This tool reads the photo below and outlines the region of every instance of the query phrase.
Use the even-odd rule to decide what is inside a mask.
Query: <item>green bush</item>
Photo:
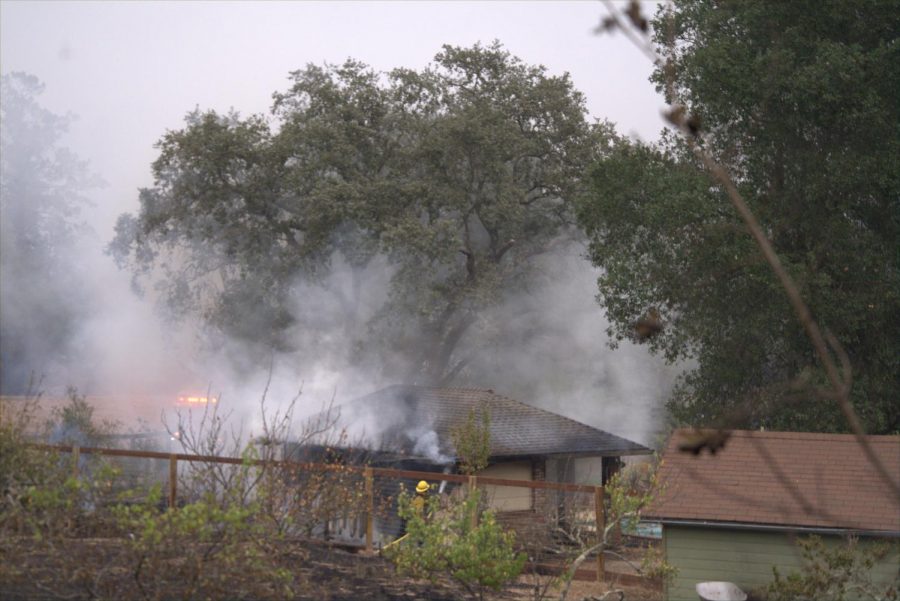
[[[119,505],[114,510],[120,530],[126,534],[126,563],[132,567],[132,581],[143,599],[180,598],[184,599],[209,598],[275,598],[292,596],[294,582],[293,574],[278,565],[277,537],[272,537],[264,522],[258,519],[259,506],[255,503],[244,504],[226,503],[210,495],[182,507],[162,510],[160,506],[161,495],[159,487],[155,487],[145,502],[137,505]]]
[[[900,575],[895,569],[893,581],[889,582],[876,582],[873,578],[874,567],[888,556],[894,556],[894,566],[900,554],[900,543],[892,541],[861,547],[857,538],[851,537],[843,545],[827,546],[820,537],[814,535],[797,541],[804,561],[804,570],[783,576],[777,568],[773,568],[774,582],[768,586],[767,601],[853,601],[859,599],[867,599],[871,601],[896,601],[900,596]]]
[[[460,585],[475,599],[482,599],[490,591],[498,591],[521,575],[526,559],[525,554],[516,552],[514,533],[504,530],[497,522],[492,512],[486,511],[478,515],[481,492],[473,489],[463,499],[451,501],[443,508],[440,496],[434,495],[429,498],[424,511],[418,511],[413,505],[409,494],[403,491],[398,499],[400,517],[406,521],[406,537],[385,549],[384,553],[395,565],[400,574],[433,581],[447,576]]]
[[[128,599],[217,599],[236,598],[277,599],[292,597],[298,578],[286,568],[285,554],[297,557],[296,549],[288,549],[263,508],[271,494],[267,487],[245,495],[260,479],[259,469],[251,465],[256,456],[251,448],[245,451],[243,464],[234,467],[233,488],[200,494],[180,508],[165,508],[161,485],[122,491],[118,483],[120,472],[98,455],[82,456],[76,471],[72,454],[38,449],[32,445],[36,431],[77,433],[80,441],[101,442],[105,426],[93,426],[93,409],[81,398],[75,398],[49,422],[35,420],[37,399],[14,407],[3,407],[0,434],[0,589],[61,598]]]

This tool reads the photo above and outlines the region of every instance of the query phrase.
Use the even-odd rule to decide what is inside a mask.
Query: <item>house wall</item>
[[[573,460],[574,473],[573,482],[577,484],[596,485],[602,483],[603,473],[604,457],[580,457]]]
[[[618,457],[588,457],[554,456],[547,459],[547,481],[592,485],[606,484],[606,474],[615,473],[621,461]]]
[[[605,466],[609,460],[616,459],[608,457],[589,457],[555,456],[546,460],[546,481],[595,486],[601,484]],[[593,492],[588,494],[549,490],[544,492],[543,499],[544,505],[535,505],[542,508],[542,515],[550,516],[554,515],[561,518],[594,506]]]
[[[483,489],[489,501],[489,507],[497,511],[515,511],[530,510],[532,506],[532,490],[527,488],[510,487],[491,485],[483,485]],[[492,465],[479,472],[476,476],[529,481],[533,480],[533,467],[530,461],[500,463]]]
[[[788,533],[717,529],[665,525],[663,529],[663,542],[667,562],[677,568],[678,572],[667,588],[667,601],[695,601],[699,598],[695,589],[696,583],[708,581],[726,581],[735,583],[755,600],[761,598],[751,593],[764,589],[773,579],[773,565],[784,575],[802,567],[802,556]],[[873,577],[880,581],[888,582],[897,575],[899,556],[895,553],[873,569]],[[839,537],[822,537],[831,544],[838,544],[842,542]],[[872,540],[863,540],[860,544],[873,544]]]

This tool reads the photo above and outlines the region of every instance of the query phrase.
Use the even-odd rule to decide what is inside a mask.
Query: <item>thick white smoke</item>
[[[137,416],[156,424],[162,411],[172,410],[178,394],[211,395],[221,398],[221,411],[230,411],[249,433],[260,432],[259,407],[264,392],[271,411],[285,407],[301,390],[298,417],[315,413],[331,401],[342,403],[397,382],[397,366],[416,360],[417,345],[389,353],[369,325],[388,299],[393,268],[385,257],[376,257],[364,268],[352,267],[338,255],[332,257],[329,275],[314,281],[299,276],[293,284],[289,310],[294,322],[287,336],[295,350],[276,354],[242,342],[211,335],[196,316],[173,324],[160,318],[151,286],[142,299],[132,292],[129,273],[118,270],[103,249],[110,230],[82,228],[65,245],[53,248],[53,270],[69,276],[67,287],[38,285],[40,273],[29,278],[13,263],[16,247],[6,229],[3,254],[4,336],[11,335],[6,325],[38,322],[34,309],[49,304],[72,317],[52,340],[43,340],[39,331],[24,337],[33,356],[47,356],[31,368],[43,375],[45,392],[57,397],[70,385],[106,404],[97,410],[127,423]],[[650,442],[659,421],[659,411],[676,373],[641,347],[625,342],[613,351],[606,344],[604,311],[595,301],[597,271],[581,256],[583,249],[571,241],[537,259],[527,288],[510,293],[486,313],[461,341],[456,355],[469,361],[458,377],[456,384],[487,388],[641,442]],[[46,181],[46,173],[21,173],[30,167],[4,161],[3,215],[11,215],[10,207],[26,207],[31,187],[22,192],[7,185],[10,181]],[[84,207],[79,220],[108,224],[111,206]],[[4,142],[29,143],[27,136],[13,140],[4,121]],[[429,448],[427,423],[419,436],[423,450]],[[244,308],[249,318],[255,307]]]
[[[623,340],[616,349],[610,349],[605,331],[608,324],[603,309],[595,300],[599,271],[584,258],[584,246],[576,242],[569,242],[540,257],[534,266],[537,275],[526,292],[509,296],[486,316],[486,326],[465,342],[476,347],[464,381],[466,385],[490,387],[506,395],[644,444],[654,443],[654,434],[662,425],[662,407],[680,368],[666,365],[663,359],[652,355],[644,346]]]

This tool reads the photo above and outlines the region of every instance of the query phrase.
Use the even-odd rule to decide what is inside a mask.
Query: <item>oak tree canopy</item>
[[[381,74],[352,59],[339,66],[310,66],[292,73],[290,89],[275,94],[271,118],[194,111],[181,130],[168,132],[159,142],[159,156],[153,164],[154,186],[140,191],[140,212],[120,217],[112,252],[142,280],[154,283],[176,314],[200,314],[215,330],[268,348],[291,349],[289,330],[296,318],[289,301],[298,281],[325,277],[338,261],[356,276],[377,258],[391,266],[388,299],[370,324],[358,323],[354,310],[364,290],[355,284],[343,298],[346,320],[369,345],[380,345],[383,358],[402,356],[406,381],[446,382],[465,365],[458,341],[475,327],[483,310],[528,279],[529,262],[574,225],[572,203],[586,168],[608,128],[587,123],[583,96],[574,89],[568,76],[549,75],[543,67],[527,65],[496,43],[468,48],[445,46],[426,70],[397,69]]]

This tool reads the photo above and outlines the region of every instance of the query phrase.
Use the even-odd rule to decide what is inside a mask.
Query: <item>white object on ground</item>
[[[747,601],[747,594],[742,591],[738,586],[730,582],[701,582],[696,585],[696,591],[702,601]]]

